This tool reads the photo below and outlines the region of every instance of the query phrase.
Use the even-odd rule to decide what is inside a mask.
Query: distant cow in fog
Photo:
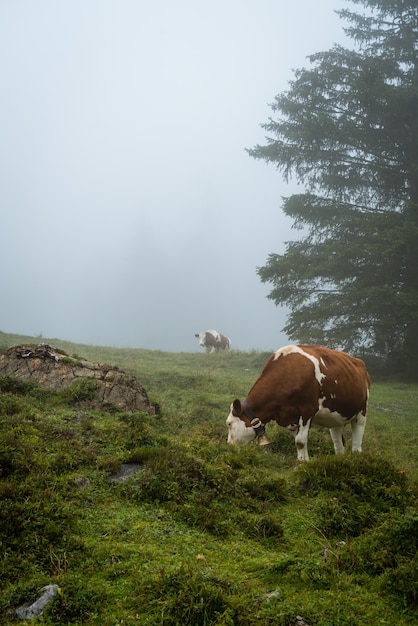
[[[208,330],[200,333],[196,333],[195,337],[199,339],[200,346],[206,349],[206,352],[211,352],[228,349],[231,347],[231,342],[229,338],[222,334],[214,330]]]

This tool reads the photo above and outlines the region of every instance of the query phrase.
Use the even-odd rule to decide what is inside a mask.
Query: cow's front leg
[[[296,432],[295,429],[295,443],[297,451],[297,457],[298,461],[304,462],[309,460],[308,448],[307,445],[309,432],[311,423],[311,418],[304,425],[302,415],[299,420],[299,426]]]

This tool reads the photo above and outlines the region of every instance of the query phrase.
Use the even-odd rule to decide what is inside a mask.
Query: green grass
[[[335,458],[328,432],[312,429],[309,440],[311,461],[297,468],[293,437],[283,428],[269,426],[270,447],[233,448],[227,445],[225,420],[231,400],[244,397],[260,372],[268,354],[235,352],[227,354],[180,353],[95,347],[43,339],[71,355],[117,366],[137,376],[160,411],[158,416],[117,412],[79,411],[76,398],[0,377],[0,626],[19,623],[10,611],[29,599],[35,599],[44,584],[58,583],[60,595],[35,624],[206,626],[294,625],[297,614],[316,626],[406,625],[416,623],[418,510],[417,505],[418,458],[417,445],[418,385],[373,381],[363,454]],[[124,483],[116,484],[108,478],[124,462],[138,462],[141,470]],[[0,348],[35,340],[0,333]]]

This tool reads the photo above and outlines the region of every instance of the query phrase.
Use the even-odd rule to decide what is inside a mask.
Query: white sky
[[[261,126],[272,113],[269,105],[277,94],[286,90],[294,69],[309,65],[306,57],[340,42],[350,47],[335,9],[353,6],[343,0],[301,0],[291,3],[274,0],[51,0],[0,0],[0,264],[0,330],[92,344],[180,351],[201,351],[193,334],[211,327],[229,336],[235,349],[273,350],[289,341],[281,331],[287,315],[266,298],[271,286],[262,284],[255,269],[265,264],[269,253],[284,251],[284,242],[299,237],[281,211],[281,197],[293,194],[297,187],[286,184],[273,166],[250,158],[244,150],[265,141]]]

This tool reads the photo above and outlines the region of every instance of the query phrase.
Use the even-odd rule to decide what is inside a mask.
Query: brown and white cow
[[[352,450],[361,452],[362,442],[366,421],[366,412],[369,395],[370,378],[363,361],[345,353],[317,345],[291,345],[279,349],[268,359],[259,377],[242,403],[237,399],[232,403],[230,413],[226,421],[228,428],[228,443],[244,445],[257,438],[260,444],[264,445],[269,442],[265,436],[265,425],[272,420],[289,429],[294,434],[298,461],[305,461],[309,459],[307,445],[308,436],[311,425],[315,425],[329,428],[336,454],[342,454],[344,450],[343,427],[350,422],[352,430]]]
[[[199,339],[200,346],[205,348],[207,352],[211,352],[215,351],[229,349],[231,345],[230,339],[224,335],[214,330],[208,330],[200,333],[196,333],[195,337]]]

